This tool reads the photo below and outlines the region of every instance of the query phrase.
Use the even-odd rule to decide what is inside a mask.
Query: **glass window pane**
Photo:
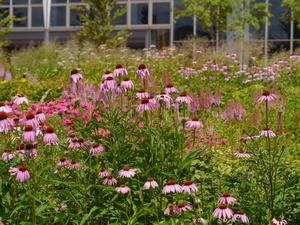
[[[146,3],[135,3],[131,5],[131,23],[134,24],[148,24],[148,4]]]
[[[42,7],[32,7],[32,26],[35,27],[42,27],[44,26],[43,9]]]
[[[1,5],[9,5],[10,4],[10,0],[3,0],[2,3],[3,4],[0,4]]]
[[[170,41],[170,30],[166,30],[165,29],[161,30],[151,30],[151,44],[155,45],[157,48],[161,48],[169,45]]]
[[[31,0],[31,4],[42,4],[44,2],[41,0]]]
[[[170,4],[168,3],[153,3],[153,24],[169,24],[170,22]]]
[[[14,21],[14,27],[27,27],[27,25],[28,19],[27,21],[28,13],[28,8],[14,8],[13,11],[13,15],[17,18],[21,20],[22,21]]]
[[[28,0],[13,0],[13,5],[24,4],[28,4]]]
[[[55,3],[66,3],[66,0],[53,0],[50,2]]]
[[[121,9],[125,10],[125,13],[120,16],[113,21],[113,24],[116,25],[126,25],[127,23],[127,17],[126,8],[126,4],[118,4],[112,11],[112,16],[114,16],[117,11],[117,10]]]
[[[81,3],[83,1],[79,0],[69,0],[69,2],[74,3]]]
[[[53,6],[51,9],[51,23],[50,21],[51,26],[66,26],[66,7],[64,6]]]
[[[72,6],[70,10],[70,26],[80,26],[80,7],[85,7],[83,6]]]

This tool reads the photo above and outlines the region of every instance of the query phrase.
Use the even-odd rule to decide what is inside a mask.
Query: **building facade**
[[[51,40],[67,40],[76,33],[80,25],[79,15],[77,7],[84,7],[84,3],[80,0],[3,0],[0,10],[1,15],[10,15],[19,18],[23,18],[19,21],[15,21],[12,25],[12,31],[6,37],[13,45],[23,45],[31,42],[35,43],[39,43],[43,41],[47,38]],[[127,29],[132,33],[128,40],[128,46],[139,48],[148,47],[151,45],[155,45],[159,47],[169,45],[175,41],[182,40],[193,33],[193,24],[192,17],[181,18],[174,23],[173,8],[180,8],[180,0],[119,0],[117,7],[125,7],[128,11],[116,21],[114,21],[116,30]],[[273,15],[271,19],[270,34],[270,38],[283,39],[288,39],[289,35],[288,28],[283,30],[283,24],[280,18],[284,10],[280,7],[281,0],[270,0],[271,4],[270,10]],[[201,27],[198,22],[197,30],[197,34],[209,36]]]

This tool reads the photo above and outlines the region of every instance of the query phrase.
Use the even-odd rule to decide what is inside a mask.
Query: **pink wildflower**
[[[134,176],[135,176],[137,169],[133,168],[131,168],[127,165],[125,165],[122,170],[121,169],[118,173],[120,177],[130,178]]]
[[[30,179],[30,175],[26,166],[25,165],[21,165],[18,167],[11,167],[9,170],[10,174],[12,175],[16,175],[16,179],[17,181],[22,183],[25,182]]]
[[[130,192],[132,190],[127,186],[123,185],[119,187],[115,190],[119,193],[126,194]]]
[[[158,183],[152,178],[154,177],[148,177],[147,180],[144,185],[144,189],[148,189],[153,188],[154,189],[158,187]]]
[[[233,211],[224,204],[221,204],[214,210],[213,215],[215,218],[222,219],[224,220],[232,218],[233,214]]]
[[[176,181],[172,179],[169,179],[166,184],[163,188],[163,194],[172,193],[181,193],[183,191],[181,186],[177,184],[176,185]]]

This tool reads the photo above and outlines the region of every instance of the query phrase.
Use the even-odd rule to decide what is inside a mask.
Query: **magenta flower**
[[[266,128],[267,129],[262,129],[264,130],[260,131],[260,136],[271,137],[276,137],[276,134],[272,131],[270,129]]]
[[[70,81],[76,84],[81,80],[83,80],[83,76],[82,75],[79,71],[79,69],[75,69],[71,71]]]
[[[113,186],[117,184],[117,180],[113,177],[111,176],[106,177],[103,181],[103,184],[106,185]]]
[[[35,129],[39,128],[39,123],[35,117],[35,116],[33,112],[30,112],[26,114],[26,118],[25,125],[27,126],[31,126]]]
[[[17,181],[22,183],[25,182],[30,179],[30,175],[26,166],[25,165],[21,165],[18,167],[10,167],[9,172],[12,175],[16,175],[16,179]]]
[[[237,213],[233,215],[232,220],[232,222],[249,223],[249,220],[246,214],[242,212],[237,212]]]
[[[68,147],[72,149],[76,149],[85,147],[85,144],[84,139],[80,138],[73,138],[71,142]]]
[[[193,118],[190,120],[189,120],[185,123],[185,127],[187,128],[198,129],[202,128],[203,126],[202,122],[198,120],[199,119],[195,117]]]
[[[145,78],[150,75],[150,72],[149,71],[144,64],[140,64],[137,71],[136,70],[136,75],[138,78],[143,80]]]
[[[28,104],[28,99],[22,94],[18,94],[14,97],[13,98],[13,103],[17,105]]]
[[[165,93],[169,95],[175,93],[179,92],[178,91],[173,85],[174,84],[168,83],[170,84],[167,84],[164,90]]]
[[[126,76],[123,80],[122,82],[121,80],[120,86],[125,92],[129,89],[133,89],[134,87],[134,85],[132,81],[127,77]]]
[[[110,171],[104,168],[100,169],[100,171],[98,172],[98,176],[102,178],[104,178],[110,176]]]
[[[230,197],[230,194],[225,192],[218,200],[218,203],[223,204],[235,204],[237,202],[236,198],[232,197],[231,195]]]
[[[120,76],[127,75],[128,75],[128,73],[126,69],[120,64],[116,65],[116,67],[113,73],[113,74],[115,78]]]
[[[238,150],[233,153],[234,157],[239,158],[250,158],[250,154],[247,153],[242,150]]]
[[[8,114],[5,112],[0,112],[0,133],[6,133],[12,129],[14,125],[14,123],[12,119],[8,118]]]
[[[81,164],[79,162],[72,160],[71,163],[66,167],[69,169],[80,169],[81,168]]]
[[[224,220],[232,218],[233,214],[233,211],[224,204],[221,204],[214,210],[213,215],[215,218],[222,219]]]
[[[9,106],[4,103],[6,102],[0,102],[0,112],[11,113],[12,112],[12,108]]]
[[[150,94],[150,97],[148,99],[150,108],[153,109],[156,107],[157,103],[156,99],[152,96]]]
[[[149,189],[153,188],[154,189],[158,187],[158,183],[152,178],[154,177],[148,177],[147,180],[144,185],[144,189]]]
[[[137,106],[136,111],[140,113],[142,113],[146,111],[148,111],[152,109],[152,105],[150,104],[149,99],[145,98],[143,99],[141,99],[141,101],[139,105]]]
[[[102,79],[102,81],[104,81],[109,77],[114,77],[113,73],[109,72],[111,71],[107,71],[103,74]]]
[[[115,190],[119,193],[126,194],[130,192],[132,190],[127,186],[123,185],[119,187]]]
[[[39,123],[41,122],[45,122],[46,120],[45,114],[41,111],[43,110],[38,110],[36,113],[36,118]]]
[[[272,225],[287,225],[287,221],[286,220],[273,218],[272,221]]]
[[[113,77],[109,76],[108,76],[104,82],[103,84],[105,88],[106,89],[112,91],[114,91],[116,89],[117,85],[117,84]]]
[[[176,205],[175,205],[173,209],[174,214],[176,214],[191,210],[192,208],[192,206],[186,203],[180,203]]]
[[[277,99],[277,96],[274,94],[272,94],[268,91],[263,91],[263,93],[261,97],[259,97],[257,101],[260,102],[267,101],[269,102],[273,101]]]
[[[190,180],[185,180],[183,183],[182,187],[182,191],[185,193],[191,194],[192,192],[196,192],[198,189],[197,185]]]
[[[56,163],[57,168],[64,168],[69,167],[70,163],[71,165],[71,160],[68,160],[63,157],[59,159]]]
[[[169,205],[166,209],[165,207],[164,214],[166,216],[170,216],[171,210]]]
[[[58,143],[58,138],[56,134],[54,133],[54,129],[52,127],[48,126],[45,130],[46,133],[45,134],[43,138],[43,142],[48,145],[54,145]]]
[[[192,101],[192,98],[189,96],[185,94],[187,93],[183,92],[177,97],[176,96],[175,103],[179,104],[182,103],[186,103],[189,107]]]
[[[136,173],[137,169],[133,168],[131,168],[127,165],[125,165],[122,170],[121,169],[118,173],[120,177],[130,178],[134,176]]]
[[[32,126],[28,125],[26,127],[25,125],[25,130],[22,136],[23,137],[23,141],[26,142],[30,142],[32,143],[36,141],[36,133]]]
[[[150,94],[143,89],[139,90],[136,94],[136,98],[141,99],[146,99],[150,97]]]
[[[94,155],[104,152],[104,147],[100,144],[95,144],[90,148],[89,152]]]
[[[172,193],[181,193],[183,191],[181,186],[177,184],[176,185],[176,181],[172,179],[170,179],[166,182],[168,183],[163,187],[163,194]]]
[[[11,151],[6,149],[5,151],[4,149],[4,151],[1,158],[3,161],[8,161],[14,158],[16,155],[15,153]]]

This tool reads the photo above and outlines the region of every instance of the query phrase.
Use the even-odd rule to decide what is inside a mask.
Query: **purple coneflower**
[[[133,168],[131,168],[127,165],[125,165],[122,170],[121,169],[118,173],[120,177],[130,178],[134,176],[136,173],[137,169]]]
[[[26,142],[35,142],[36,140],[36,133],[34,129],[31,125],[26,125],[28,126],[25,126],[24,132],[22,136],[23,137],[23,141]]]
[[[5,149],[2,155],[1,159],[4,161],[8,161],[14,158],[16,155],[15,153],[7,149]]]
[[[99,172],[98,171],[98,176],[102,178],[104,178],[110,176],[110,171],[104,168],[101,168]]]
[[[121,64],[117,64],[119,65],[116,65],[114,72],[113,71],[114,77],[118,77],[124,75],[128,75],[128,73],[126,69],[127,68],[124,68]]]
[[[233,204],[237,202],[236,198],[235,198],[231,196],[230,195],[230,194],[226,192],[218,199],[218,203],[223,204]]]
[[[158,183],[152,178],[154,177],[148,177],[147,180],[144,185],[144,189],[148,189],[153,188],[154,189],[158,187]]]
[[[179,92],[178,91],[173,85],[174,84],[168,83],[170,84],[167,84],[164,90],[165,93],[169,95],[175,93]]]
[[[179,104],[181,103],[185,103],[189,105],[191,104],[192,100],[193,99],[189,96],[185,94],[187,93],[183,92],[177,97],[176,96],[175,103]]]
[[[247,153],[242,150],[237,150],[233,153],[234,157],[239,158],[250,158],[250,154]]]
[[[50,145],[54,145],[58,143],[58,138],[56,134],[54,133],[54,129],[52,127],[48,126],[45,130],[45,134],[43,138],[43,142],[46,144]]]
[[[143,89],[139,90],[136,94],[136,98],[140,99],[149,98],[150,96],[150,94]]]
[[[32,112],[30,112],[26,114],[26,118],[25,125],[29,125],[33,127],[35,129],[39,128],[39,123],[35,117],[34,113]]]
[[[169,109],[171,105],[172,100],[170,96],[170,95],[167,94],[163,92],[162,93],[156,96],[157,101],[160,103],[164,103],[167,109]]]
[[[35,158],[37,155],[36,145],[29,143],[27,144],[26,144],[25,148],[25,152],[24,152],[28,158]]]
[[[197,185],[190,180],[185,180],[183,183],[182,187],[182,191],[185,193],[191,194],[192,192],[196,192],[198,189]]]
[[[272,94],[268,91],[263,91],[263,92],[262,96],[259,97],[257,101],[260,102],[266,101],[270,102],[276,100],[277,98],[278,97],[274,94]]]
[[[264,130],[260,131],[260,136],[271,137],[276,137],[276,134],[272,131],[270,129],[266,128],[267,129],[262,129]]]
[[[108,76],[104,82],[104,85],[107,90],[114,91],[117,86],[117,84],[113,77],[112,76]]]
[[[233,211],[224,204],[221,204],[214,210],[213,215],[215,218],[222,219],[224,220],[232,218],[233,214]]]
[[[189,120],[185,123],[185,127],[188,128],[199,129],[203,127],[203,126],[202,122],[197,119],[199,118],[194,117],[190,120]]]
[[[237,213],[233,215],[232,220],[232,222],[249,223],[249,220],[246,214],[242,212],[237,212]]]
[[[81,80],[83,80],[83,77],[79,70],[80,69],[73,69],[71,72],[70,80],[76,84]]]
[[[80,162],[78,162],[74,160],[72,160],[70,164],[69,164],[67,168],[70,169],[80,169],[81,167],[81,166]]]
[[[272,221],[272,225],[287,225],[287,221],[286,220],[273,218]]]
[[[12,111],[11,107],[5,104],[5,102],[0,102],[0,112],[11,113]]]
[[[192,208],[192,206],[186,203],[180,203],[176,205],[175,206],[173,210],[174,214],[176,214],[191,210]]]
[[[149,71],[144,64],[140,64],[137,71],[136,70],[136,75],[139,79],[143,79],[150,75],[150,72]]]
[[[156,107],[157,103],[156,99],[154,97],[150,95],[149,99],[148,97],[150,108],[153,109]]]
[[[167,206],[167,208],[165,208],[164,213],[165,216],[170,216],[171,211],[170,207],[174,207],[172,206]]]
[[[58,168],[64,168],[68,167],[71,163],[71,160],[67,160],[67,159],[63,157],[59,159],[56,164]]]
[[[110,176],[106,177],[103,181],[103,184],[106,185],[113,186],[117,184],[117,180],[112,176]]]
[[[45,115],[41,109],[39,109],[36,113],[36,118],[39,123],[43,122],[41,123],[43,123],[47,120],[46,119]]]
[[[22,94],[18,94],[14,97],[13,98],[13,103],[17,105],[28,104],[28,99]]]
[[[144,111],[148,111],[152,109],[152,105],[149,103],[149,99],[145,98],[143,99],[141,99],[141,101],[139,105],[137,106],[136,111],[140,113],[143,113]]]
[[[111,71],[107,71],[103,74],[102,79],[102,81],[104,81],[109,77],[113,77],[114,76],[113,73],[109,72]]]
[[[125,77],[121,83],[120,85],[121,87],[125,92],[129,89],[133,89],[134,87],[134,85],[132,81],[127,77]]]
[[[9,118],[7,113],[5,112],[0,112],[0,133],[2,132],[6,133],[12,129],[14,125],[13,120],[12,120]]]
[[[25,182],[30,179],[30,175],[26,166],[25,165],[21,165],[18,167],[12,167],[9,169],[9,173],[12,175],[16,175],[16,179],[17,181],[22,183]]]
[[[94,155],[104,152],[104,147],[100,144],[95,144],[90,148],[89,152]]]
[[[72,149],[76,149],[85,147],[85,144],[84,139],[80,138],[73,138],[71,142],[70,142],[68,147]]]
[[[72,141],[75,137],[75,135],[71,133],[67,134],[67,136],[65,140],[66,143],[71,143]]]
[[[163,194],[172,193],[181,193],[183,191],[181,186],[175,183],[177,182],[173,179],[169,179],[166,184],[163,188]]]
[[[130,192],[131,190],[128,186],[122,185],[115,190],[119,193],[126,194]]]

